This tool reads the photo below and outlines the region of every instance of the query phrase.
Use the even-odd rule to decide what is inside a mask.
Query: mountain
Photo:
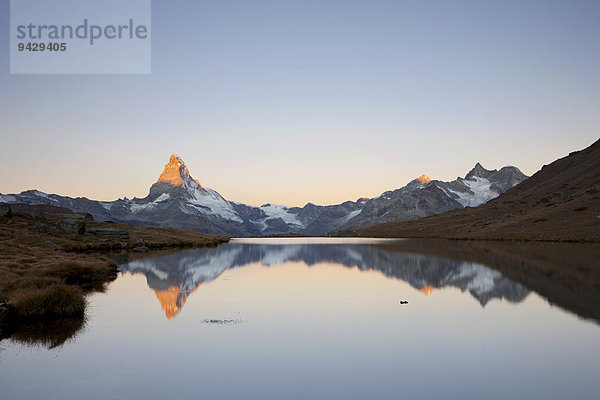
[[[352,244],[258,244],[231,242],[212,249],[191,250],[153,258],[132,261],[120,266],[121,273],[141,274],[145,275],[149,288],[153,289],[168,319],[175,317],[182,309],[189,295],[196,291],[200,286],[216,279],[227,270],[258,263],[268,267],[284,264],[290,262],[302,262],[312,267],[323,263],[343,265],[348,268],[357,268],[364,271],[379,271],[388,278],[403,280],[426,295],[435,290],[447,287],[455,287],[468,292],[484,307],[490,299],[505,299],[510,302],[517,303],[523,301],[530,291],[505,277],[500,273],[481,264],[422,254],[395,251],[391,248]]]
[[[521,182],[527,178],[518,168],[509,166],[503,168],[499,170],[487,170],[477,163],[473,169],[463,178],[458,177],[455,181],[445,182],[431,179],[425,175],[416,178],[403,188],[387,192],[368,201],[362,211],[355,217],[349,221],[345,228],[352,229],[382,223],[417,219],[459,208],[477,206],[496,197],[511,187]]]
[[[357,234],[367,236],[400,237],[437,237],[460,238],[517,239],[600,241],[600,139],[586,149],[574,152],[545,166],[530,178],[511,188],[496,198],[478,207],[455,210],[415,221],[387,223],[359,230]],[[506,184],[510,185],[510,180],[506,179]]]
[[[136,224],[169,226],[211,234],[240,237],[245,236],[297,233],[312,235],[323,235],[336,230],[354,229],[380,223],[416,219],[458,208],[482,204],[527,178],[517,167],[505,167],[499,170],[487,170],[478,163],[465,177],[449,182],[433,180],[423,174],[402,188],[384,193],[373,199],[360,199],[335,205],[322,206],[309,203],[302,207],[289,207],[267,203],[259,207],[226,200],[217,191],[203,186],[191,176],[183,160],[176,155],[172,155],[156,183],[151,186],[146,198],[122,199],[106,202],[48,194],[35,190],[25,191],[19,194],[0,195],[0,202],[55,205],[90,214],[96,219]]]

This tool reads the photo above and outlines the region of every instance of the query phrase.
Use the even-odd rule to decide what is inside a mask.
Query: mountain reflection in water
[[[437,289],[448,287],[455,287],[468,292],[484,307],[491,299],[504,299],[515,304],[522,301],[529,295],[529,290],[505,277],[499,272],[478,263],[458,260],[437,256],[399,251],[385,245],[374,246],[370,244],[332,242],[334,244],[305,243],[301,240],[292,241],[288,240],[254,242],[250,240],[235,240],[225,245],[210,249],[190,250],[158,257],[132,261],[119,267],[122,273],[145,274],[149,288],[153,289],[168,319],[175,317],[184,306],[187,298],[203,284],[217,279],[224,271],[258,263],[268,267],[294,262],[302,262],[311,267],[323,263],[337,264],[349,268],[357,268],[363,271],[378,271],[391,279],[401,279],[426,295]]]

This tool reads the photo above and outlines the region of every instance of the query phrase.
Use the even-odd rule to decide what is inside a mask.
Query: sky
[[[9,75],[9,0],[0,0],[0,193],[17,193],[27,189],[100,200],[146,196],[173,152],[185,161],[193,177],[228,199],[255,205],[267,203],[301,206],[309,202],[326,205],[376,195],[400,187],[421,174],[445,181],[464,175],[478,162],[490,170],[513,164],[529,175],[558,158],[590,145],[600,137],[600,1],[458,1],[332,1],[218,1],[178,0],[152,2],[152,72],[148,75]]]

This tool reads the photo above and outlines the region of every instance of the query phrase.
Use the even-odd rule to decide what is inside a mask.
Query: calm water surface
[[[397,249],[392,241],[323,239],[250,239],[234,241],[214,249],[191,250],[123,263],[119,278],[110,284],[108,291],[90,296],[89,317],[83,328],[61,346],[15,338],[0,341],[0,399],[360,399],[568,399],[600,399],[600,330],[597,320],[550,304],[546,298],[481,263]]]

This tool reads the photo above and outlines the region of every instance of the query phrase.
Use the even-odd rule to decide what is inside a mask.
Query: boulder
[[[150,249],[146,246],[141,246],[133,248],[134,251],[141,252],[145,252],[149,250]]]
[[[55,243],[51,241],[48,240],[44,242],[44,247],[49,248],[51,248],[56,249],[61,247]]]
[[[56,226],[58,230],[64,233],[71,234],[77,234],[81,235],[85,233],[86,229],[86,224],[85,220],[81,219],[76,219],[66,218],[59,221]]]
[[[72,212],[70,213],[65,213],[59,214],[62,216],[66,218],[75,219],[83,219],[89,221],[93,221],[94,219],[92,215],[88,213],[84,213]]]
[[[46,217],[44,212],[41,210],[37,208],[32,208],[30,209],[21,211],[21,212],[23,216],[31,218],[42,221],[45,221]]]
[[[27,228],[30,230],[35,230],[41,233],[47,233],[48,231],[48,226],[42,222],[38,222]]]
[[[10,205],[6,204],[0,204],[0,217],[10,217],[12,213],[11,210],[12,212]]]

